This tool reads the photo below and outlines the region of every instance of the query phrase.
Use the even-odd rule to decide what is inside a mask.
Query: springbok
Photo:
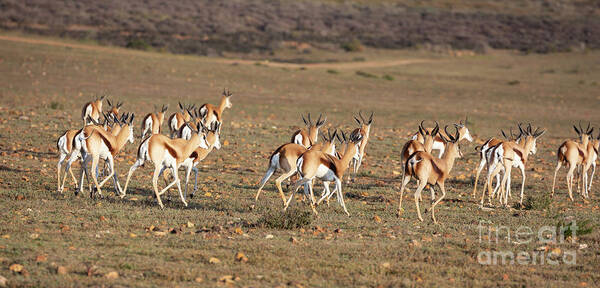
[[[465,123],[461,119],[458,124],[454,124],[455,128],[457,128],[459,132],[459,141],[466,140],[472,143],[473,139],[468,128],[466,127],[467,119],[465,119]],[[442,135],[447,139],[449,135],[443,135],[444,132],[445,131],[439,131],[439,135],[435,137],[434,136],[432,150],[440,150],[438,158],[442,156],[445,148],[445,143],[442,137],[439,137]],[[416,140],[423,144],[424,144],[424,137],[422,133],[417,132],[412,135],[411,139]],[[433,128],[422,128],[425,130],[431,132]]]
[[[345,205],[342,192],[342,184],[341,180],[345,172],[349,167],[350,161],[355,157],[359,150],[359,144],[362,139],[362,135],[353,133],[350,137],[350,143],[347,148],[341,159],[323,152],[322,151],[310,150],[301,155],[298,159],[296,164],[298,172],[301,178],[293,184],[292,193],[285,205],[284,212],[288,208],[291,202],[294,198],[296,192],[300,186],[304,185],[304,194],[309,198],[312,211],[316,214],[318,214],[315,208],[315,202],[313,190],[312,180],[317,178],[324,182],[335,182],[335,186],[336,196],[338,201],[346,214],[350,216]],[[328,185],[325,185],[326,195],[330,193]]]
[[[475,181],[473,187],[472,197],[475,197],[479,178],[480,174],[484,167],[489,168],[488,159],[489,152],[496,146],[505,140],[498,138],[493,137],[485,141],[483,145],[475,147],[475,151],[479,150],[480,162],[476,172]],[[512,129],[510,127],[510,138],[501,128],[501,132],[506,141],[512,141],[519,142],[519,138],[523,135],[514,136]],[[496,174],[496,185],[493,192],[494,196],[499,187],[501,174]]]
[[[191,105],[185,106],[180,102],[178,103],[180,110],[174,113],[168,118],[168,122],[170,133],[171,138],[177,137],[177,132],[183,127],[186,122],[190,121],[191,116],[185,111],[194,110],[195,105]]]
[[[152,134],[160,134],[162,125],[164,121],[164,117],[165,113],[168,109],[168,105],[163,105],[160,111],[155,113],[150,113],[145,116],[142,121],[142,125],[141,130],[142,130],[141,137],[143,140],[149,130]]]
[[[360,126],[350,133],[352,134],[359,133],[362,135],[362,140],[359,149],[358,158],[353,158],[351,162],[353,169],[353,173],[356,175],[361,165],[364,158],[366,146],[368,142],[369,138],[371,125],[373,120],[373,111],[367,121],[359,110],[359,114],[360,120],[355,115],[354,119],[358,124]],[[350,182],[350,173],[348,179]]]
[[[324,142],[312,146],[308,149],[301,145],[294,143],[287,143],[280,146],[273,152],[269,158],[269,165],[267,170],[259,185],[259,188],[255,197],[255,201],[257,201],[260,194],[265,185],[272,175],[278,170],[282,170],[282,175],[275,180],[275,184],[284,204],[287,202],[281,186],[282,182],[289,178],[297,172],[296,162],[300,156],[308,150],[315,150],[322,151],[330,155],[334,155],[336,150],[334,140],[336,138],[337,130],[332,133],[328,129],[328,136],[322,135]]]
[[[84,126],[92,123],[90,119],[92,119],[97,122],[99,121],[99,118],[102,113],[102,108],[103,100],[105,96],[104,95],[99,98],[97,96],[94,101],[91,101],[85,104],[83,107],[81,116],[83,121]]]
[[[205,159],[215,147],[218,151],[221,147],[219,136],[219,126],[222,124],[218,122],[213,122],[210,128],[203,127],[203,123],[199,122],[198,123],[202,128],[202,132],[206,137],[206,141],[209,148],[197,148],[190,154],[189,158],[184,161],[180,166],[180,167],[185,169],[186,172],[184,197],[187,199],[188,185],[191,171],[194,171],[195,175],[195,180],[193,192],[190,194],[190,198],[193,198],[197,190],[198,170],[196,166],[199,162]],[[161,173],[165,170],[164,178],[166,182],[167,181],[170,169],[165,171],[166,168],[167,167],[162,167]]]
[[[91,178],[99,195],[102,197],[101,188],[106,182],[112,178],[116,184],[117,192],[121,193],[120,185],[118,183],[114,162],[114,156],[124,147],[127,142],[134,143],[133,125],[133,121],[136,116],[132,113],[131,115],[127,114],[123,117],[124,123],[115,119],[122,127],[116,136],[109,133],[97,125],[89,125],[83,128],[82,132],[77,135],[74,140],[75,146],[79,149],[78,153],[82,155],[82,170],[80,176],[79,192],[82,192],[84,173],[89,179],[90,177],[87,171],[87,165],[91,159],[91,169],[92,173]],[[110,173],[104,180],[98,183],[96,172],[100,158],[108,162],[108,169],[110,169]],[[65,171],[66,178],[66,171],[76,158],[75,153],[72,153]],[[93,192],[89,195],[93,198]],[[63,186],[65,180],[63,178]]]
[[[183,195],[177,171],[181,164],[188,159],[193,152],[198,148],[203,148],[208,149],[206,135],[201,135],[201,128],[193,130],[195,131],[189,140],[178,138],[172,139],[165,135],[159,134],[154,134],[142,141],[137,150],[137,158],[135,162],[129,170],[125,186],[121,197],[125,196],[130,179],[134,171],[139,167],[144,165],[145,161],[151,161],[154,165],[154,172],[152,182],[154,192],[160,207],[164,208],[162,201],[160,196],[170,189],[173,185],[177,185],[181,200],[187,207],[187,203]],[[159,192],[158,187],[158,179],[162,168],[170,168],[174,181],[168,185]]]
[[[589,154],[592,153],[598,154],[594,149],[594,145],[590,143],[590,138],[592,138],[593,130],[595,128],[590,128],[590,123],[584,131],[579,122],[579,129],[574,124],[573,128],[580,138],[581,143],[571,140],[567,140],[560,145],[557,154],[557,164],[554,175],[551,196],[554,197],[556,177],[559,170],[563,164],[568,166],[569,170],[568,170],[566,179],[568,188],[569,197],[572,202],[574,200],[572,192],[574,173],[578,166],[582,165],[587,161],[591,166],[592,158],[595,162],[594,156]],[[582,174],[584,186],[587,180],[587,173]],[[588,186],[583,188],[587,190]],[[588,192],[584,192],[585,195]]]
[[[500,201],[504,206],[508,206],[508,199],[510,196],[511,186],[511,173],[512,167],[517,167],[521,170],[522,180],[520,199],[519,204],[522,206],[526,176],[525,169],[529,155],[537,153],[536,140],[546,132],[539,127],[533,131],[530,123],[526,129],[522,129],[520,122],[518,126],[520,132],[519,138],[519,144],[515,141],[505,141],[495,146],[486,156],[488,157],[487,161],[489,165],[488,170],[488,176],[486,181],[488,192],[488,196],[492,198],[492,180],[496,174],[503,172],[500,189],[501,189],[500,197]],[[482,201],[483,203],[483,194]]]
[[[227,89],[226,91],[224,88],[222,95],[221,101],[218,107],[208,103],[202,105],[198,110],[200,114],[206,116],[202,120],[204,126],[209,127],[216,121],[222,124],[222,115],[225,109],[233,107],[230,100],[232,93]],[[221,128],[221,126],[218,127]]]
[[[414,153],[419,151],[423,151],[431,153],[435,137],[439,134],[439,123],[435,122],[436,124],[434,128],[429,130],[424,128],[423,124],[425,120],[422,120],[419,126],[418,134],[422,137],[423,141],[422,143],[415,139],[407,141],[403,147],[401,151],[400,160],[402,167],[402,179],[404,179],[406,164],[407,159]],[[434,199],[433,190],[432,191],[432,200]]]
[[[62,187],[64,187],[64,184],[61,185],[61,178],[60,173],[62,169],[62,165],[66,159],[68,155],[72,154],[73,148],[73,141],[76,135],[82,131],[82,129],[72,129],[66,131],[61,135],[57,141],[57,149],[59,153],[59,160],[57,166],[57,182],[58,186],[57,191],[62,193]],[[119,129],[114,126],[120,127],[119,125],[115,125],[111,123],[111,117],[104,113],[104,122],[100,124],[105,130],[110,131],[114,135],[118,134]],[[72,171],[71,167],[69,167],[68,171],[72,179],[74,184],[77,185],[77,181],[75,176]],[[93,124],[94,120],[90,119],[89,121]],[[77,152],[77,158],[79,155]]]
[[[327,117],[321,121],[322,114],[320,114],[316,122],[313,125],[311,118],[310,113],[308,113],[308,121],[302,114],[302,119],[304,123],[307,127],[298,130],[292,135],[291,142],[308,148],[316,143],[318,139],[319,130],[326,122]]]
[[[400,194],[398,214],[400,216],[402,212],[402,201],[404,189],[413,176],[417,180],[418,186],[414,195],[417,213],[419,220],[423,221],[420,211],[419,202],[421,198],[421,193],[427,184],[438,186],[441,192],[441,196],[431,205],[432,220],[437,223],[435,216],[435,206],[446,196],[445,185],[445,181],[449,176],[454,164],[456,158],[461,158],[462,154],[458,143],[459,139],[459,132],[457,127],[454,137],[446,131],[448,126],[444,129],[448,138],[440,134],[443,140],[446,144],[445,151],[441,158],[437,158],[428,152],[422,151],[418,151],[412,154],[407,160],[405,169],[406,173],[403,177]],[[433,191],[433,187],[429,188]]]

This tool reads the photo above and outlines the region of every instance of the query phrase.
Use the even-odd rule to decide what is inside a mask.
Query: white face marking
[[[226,97],[226,108],[231,108],[232,106],[232,104],[229,98],[230,97]]]

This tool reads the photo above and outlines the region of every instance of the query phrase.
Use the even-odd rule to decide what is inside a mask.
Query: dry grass
[[[392,76],[394,81],[361,77],[350,71],[328,73],[326,68],[291,69],[241,64],[225,64],[216,59],[131,51],[115,49],[94,50],[0,41],[0,154],[0,275],[7,277],[10,285],[54,287],[104,285],[145,286],[195,286],[197,277],[203,286],[212,286],[231,274],[234,286],[439,286],[572,286],[598,283],[600,240],[597,228],[578,240],[589,247],[578,251],[577,265],[520,266],[516,265],[482,266],[476,261],[479,250],[534,251],[541,243],[518,245],[503,240],[492,247],[479,243],[478,223],[484,219],[516,229],[522,224],[536,229],[544,225],[552,226],[575,219],[598,227],[599,211],[596,188],[591,202],[568,203],[562,170],[557,195],[547,209],[481,211],[472,197],[472,172],[479,158],[474,152],[475,143],[461,146],[465,157],[458,160],[448,185],[449,194],[436,213],[441,225],[433,225],[427,213],[423,223],[417,221],[411,193],[406,194],[404,215],[396,217],[399,150],[421,119],[436,119],[445,124],[469,116],[469,125],[477,143],[520,121],[531,122],[549,129],[538,143],[538,152],[530,161],[525,195],[542,199],[549,193],[555,158],[553,153],[562,140],[573,135],[570,124],[580,119],[598,125],[600,53],[531,55],[502,51],[482,56],[454,57],[417,52],[396,52],[395,58],[427,58],[433,61],[392,67],[360,68],[367,73]],[[155,104],[185,102],[216,103],[224,86],[233,91],[233,108],[225,112],[222,140],[229,143],[208,157],[200,167],[200,191],[186,209],[175,197],[161,211],[151,197],[150,168],[139,169],[134,176],[130,195],[123,201],[111,195],[101,200],[91,200],[86,195],[74,197],[71,182],[65,194],[56,193],[56,139],[64,130],[79,126],[80,106],[95,93],[108,91],[115,100],[125,101],[123,109],[140,115],[150,112]],[[318,207],[320,218],[313,218],[307,228],[275,229],[260,225],[260,219],[282,204],[271,181],[257,203],[253,202],[256,185],[266,167],[269,154],[299,125],[301,112],[327,113],[329,124],[347,129],[355,127],[351,116],[359,110],[376,112],[365,164],[355,183],[343,186],[351,219],[336,204]],[[117,170],[121,180],[134,159],[139,139],[117,158]],[[26,273],[10,272],[9,265],[22,264]],[[550,248],[577,249],[577,244],[558,244]],[[234,260],[237,251],[246,254],[247,262]],[[116,280],[104,276],[115,270],[120,274]],[[59,265],[68,268],[65,275],[56,273]],[[297,211],[310,211],[296,200]],[[426,192],[422,208],[427,208],[429,196]],[[512,183],[521,182],[517,174]]]

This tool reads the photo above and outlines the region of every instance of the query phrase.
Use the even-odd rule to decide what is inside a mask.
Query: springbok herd
[[[121,198],[125,197],[130,179],[136,169],[149,161],[155,164],[152,185],[159,207],[164,208],[161,198],[174,184],[185,207],[191,170],[195,171],[195,183],[191,198],[197,189],[198,164],[214,149],[221,149],[219,137],[223,121],[222,116],[225,109],[232,107],[231,92],[224,90],[219,106],[205,104],[200,106],[179,104],[179,110],[166,119],[170,136],[162,134],[162,126],[169,106],[163,106],[143,118],[141,125],[141,141],[137,150],[137,159],[130,169],[123,189],[117,178],[114,158],[128,142],[134,143],[134,113],[119,113],[123,103],[113,103],[107,99],[108,111],[103,111],[104,96],[84,104],[82,112],[83,128],[66,131],[57,141],[59,156],[57,177],[59,192],[63,192],[68,173],[77,187],[75,194],[82,192],[84,180],[87,176],[91,198],[96,193],[102,197],[101,189],[112,177],[115,189]],[[335,129],[321,134],[324,141],[318,142],[319,130],[327,121],[321,115],[314,122],[310,114],[301,117],[306,126],[292,134],[291,141],[280,146],[269,157],[268,169],[260,182],[255,198],[258,199],[265,184],[276,171],[280,170],[282,174],[274,181],[286,211],[301,185],[313,211],[317,215],[315,206],[335,195],[344,212],[349,216],[342,193],[342,185],[345,172],[351,167],[356,175],[364,158],[373,119],[373,112],[366,119],[361,112],[353,118],[359,126],[350,133]],[[436,223],[435,208],[446,195],[445,182],[450,176],[455,160],[462,157],[459,143],[463,140],[474,141],[464,121],[452,125],[455,131],[449,131],[447,124],[442,131],[437,121],[434,127],[425,127],[423,120],[409,141],[403,146],[400,156],[402,167],[402,182],[399,201],[398,216],[402,213],[402,197],[408,183],[414,178],[417,186],[414,196],[418,219],[423,221],[419,206],[423,189],[428,186],[431,193],[431,218]],[[472,196],[476,197],[478,180],[482,169],[487,168],[486,184],[489,206],[494,198],[498,198],[501,205],[506,207],[511,196],[511,169],[518,166],[522,176],[519,204],[523,204],[527,159],[536,152],[536,142],[546,131],[539,127],[535,128],[530,124],[518,124],[518,133],[500,131],[505,139],[491,138],[476,148],[481,158],[476,173]],[[563,164],[568,167],[567,180],[569,199],[573,201],[573,181],[577,173],[577,189],[583,198],[589,198],[598,155],[600,136],[594,140],[589,123],[585,130],[580,124],[574,128],[580,140],[567,140],[561,144],[558,150],[552,189],[553,196],[557,173]],[[313,186],[315,177],[322,181],[324,188],[319,200],[315,201]],[[79,182],[71,170],[72,163],[78,158],[82,162]],[[286,199],[281,183],[287,179],[292,183],[291,195]],[[185,167],[185,195],[181,187],[178,170]],[[167,185],[160,191],[158,185],[158,179],[162,175]],[[62,166],[68,155],[68,160],[61,180]],[[433,186],[437,186],[441,192],[437,199]],[[104,160],[104,168],[100,172],[99,159]],[[481,193],[481,208],[484,204],[485,191]],[[329,187],[330,181],[336,184],[332,192]],[[341,144],[336,151],[336,139]],[[434,155],[432,150],[439,150],[439,154]],[[100,183],[98,179],[101,175],[105,177]],[[497,183],[492,187],[494,177]],[[350,184],[350,174],[346,181]]]

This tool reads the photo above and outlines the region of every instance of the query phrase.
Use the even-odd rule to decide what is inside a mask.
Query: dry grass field
[[[87,45],[81,43],[4,33],[0,40],[0,275],[7,278],[7,286],[46,287],[90,286],[169,286],[310,287],[357,286],[371,287],[458,286],[595,286],[600,284],[600,243],[598,186],[593,187],[590,201],[568,201],[564,170],[560,170],[557,195],[548,203],[558,144],[573,136],[572,125],[578,121],[600,125],[600,52],[526,54],[510,51],[493,51],[484,55],[447,55],[415,50],[393,51],[367,49],[352,55],[365,61],[299,65],[175,55]],[[199,191],[185,208],[175,194],[162,211],[152,197],[151,170],[148,166],[136,171],[125,200],[115,196],[111,184],[106,186],[104,199],[89,199],[89,192],[75,197],[70,179],[63,195],[56,192],[57,138],[67,129],[80,127],[81,106],[97,94],[108,93],[111,99],[124,101],[123,111],[136,113],[136,143],[127,145],[116,159],[116,169],[123,184],[139,143],[140,119],[157,105],[168,104],[172,113],[179,102],[217,104],[224,86],[233,91],[233,108],[225,111],[220,150],[212,152],[200,165]],[[309,205],[296,200],[291,213],[283,215],[273,180],[269,182],[258,202],[253,201],[258,182],[266,169],[269,155],[301,125],[300,113],[327,114],[327,127],[350,130],[357,127],[352,118],[359,110],[375,112],[367,155],[355,182],[344,186],[346,204],[352,217],[347,217],[336,202],[318,207],[319,217],[311,216]],[[448,195],[435,212],[440,225],[433,224],[428,213],[418,222],[412,193],[405,193],[403,215],[397,217],[400,149],[423,118],[450,124],[466,117],[475,142],[460,145],[464,158],[458,159],[447,183]],[[479,160],[475,146],[522,121],[548,130],[537,142],[538,151],[528,162],[525,193],[529,207],[481,209],[471,196],[474,170]],[[547,253],[576,252],[576,264],[482,265],[477,260],[481,251],[537,252],[542,246]],[[523,225],[536,232],[544,226],[555,226],[575,220],[592,231],[561,243],[516,243],[514,232]],[[510,240],[503,231],[498,239],[481,236],[480,224],[511,229]],[[304,221],[299,228],[281,229],[275,223],[286,219]],[[517,202],[521,174],[513,169],[513,204]],[[429,208],[429,193],[424,193],[422,209]],[[237,252],[245,254],[241,262],[235,259]]]

